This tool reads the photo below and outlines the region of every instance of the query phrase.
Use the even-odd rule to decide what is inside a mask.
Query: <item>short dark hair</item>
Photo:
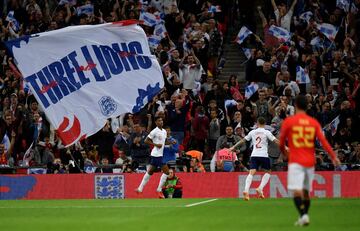
[[[306,110],[307,108],[307,100],[305,96],[303,95],[298,95],[297,97],[296,95],[295,101],[295,105],[298,109],[302,110]]]
[[[158,116],[157,115],[154,119],[154,121],[157,121],[158,119],[162,119],[162,117]]]
[[[259,117],[257,120],[257,122],[261,125],[265,125],[266,123],[266,121],[264,117]]]

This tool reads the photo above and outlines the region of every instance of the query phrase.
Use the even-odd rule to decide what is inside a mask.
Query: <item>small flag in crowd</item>
[[[4,146],[5,150],[8,150],[10,146],[10,140],[7,134],[5,132],[5,134],[1,142],[1,144],[4,144],[5,148]]]
[[[5,20],[9,22],[10,24],[11,22],[11,26],[12,28],[15,32],[19,31],[20,27],[20,24],[19,23],[14,16],[14,11],[9,11],[9,12]]]
[[[228,110],[228,107],[236,106],[237,104],[237,102],[233,99],[229,100],[225,100],[224,106],[226,111]]]
[[[310,11],[306,11],[308,12],[305,12],[300,15],[300,19],[301,19],[307,22],[308,24],[310,20],[313,16],[313,13]]]
[[[323,47],[323,41],[319,38],[321,37],[317,36],[311,40],[310,43],[312,46],[319,47]]]
[[[46,174],[47,170],[46,168],[29,168],[27,172],[27,174]]]
[[[317,25],[317,29],[323,34],[330,40],[333,41],[335,38],[338,31],[338,30],[334,25],[326,23],[322,23],[322,24]]]
[[[152,36],[148,37],[148,43],[150,48],[156,49],[157,47],[160,43],[161,38],[160,37],[155,35],[150,35]]]
[[[336,5],[338,8],[343,9],[347,14],[349,10],[350,0],[337,0]],[[358,9],[354,3],[353,1],[352,3],[350,12],[356,14],[358,11]]]
[[[71,6],[73,6],[77,4],[77,0],[60,0],[59,5],[63,5],[68,4]]]
[[[93,15],[94,13],[94,6],[91,4],[87,4],[79,7],[77,7],[77,14],[78,16],[84,14],[89,15]]]
[[[324,130],[329,131],[330,131],[332,136],[334,136],[336,134],[338,126],[340,122],[340,118],[338,115],[336,118],[324,127]]]
[[[208,13],[212,13],[221,12],[221,7],[219,5],[213,6],[215,5],[211,5],[208,10]]]
[[[252,58],[251,57],[251,49],[249,48],[242,48],[244,54],[247,58],[248,59]]]
[[[291,39],[291,35],[290,32],[285,29],[281,27],[279,27],[272,25],[269,29],[269,33],[275,37],[281,42],[286,42],[290,40]]]
[[[90,166],[84,166],[84,169],[85,173],[95,173],[95,172],[97,168],[98,167]]]
[[[330,124],[330,128],[332,136],[334,136],[336,134],[338,126],[340,122],[340,118],[338,115]]]
[[[237,36],[236,41],[238,44],[242,44],[247,37],[251,34],[252,34],[254,33],[247,28],[248,27],[243,26],[240,30]]]
[[[245,88],[245,98],[248,99],[256,92],[257,92],[258,88],[259,88],[258,84],[257,84],[253,82]]]
[[[306,70],[304,70],[301,66],[297,66],[296,69],[296,82],[300,84],[305,84],[310,83],[310,79],[308,74]]]
[[[164,22],[163,22],[156,24],[154,30],[154,35],[158,36],[162,38],[165,38],[167,34],[167,32],[166,28],[164,24]]]
[[[159,23],[160,22],[160,18],[158,15],[158,17],[153,14],[152,14],[148,12],[140,12],[140,15],[139,20],[143,21],[144,25],[152,27]]]
[[[29,166],[29,163],[32,158],[33,150],[32,152],[32,148],[34,143],[33,141],[30,146],[26,151],[24,154],[23,159],[23,166]]]

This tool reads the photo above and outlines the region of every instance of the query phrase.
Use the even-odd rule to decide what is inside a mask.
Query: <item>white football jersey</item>
[[[253,146],[253,150],[251,154],[252,157],[268,157],[268,140],[273,141],[277,138],[269,131],[263,128],[258,128],[256,129],[251,131],[245,136],[245,140],[250,141],[251,139]]]
[[[151,156],[158,157],[162,157],[165,144],[165,142],[167,135],[166,131],[164,128],[160,130],[157,126],[156,128],[151,131],[148,136],[155,144],[162,144],[162,147],[160,148],[154,146],[151,152]]]

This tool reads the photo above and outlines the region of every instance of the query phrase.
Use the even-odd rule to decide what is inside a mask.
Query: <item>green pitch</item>
[[[153,199],[133,200],[127,199],[125,200],[65,200],[43,201],[0,201],[0,231],[39,231],[43,230],[50,231],[62,230],[69,231],[122,231],[140,230],[145,231],[176,231],[193,230],[202,231],[237,230],[262,231],[267,230],[284,231],[305,229],[309,231],[314,230],[334,231],[343,230],[360,230],[360,199],[313,199],[310,211],[311,222],[309,227],[293,227],[297,215],[292,199],[267,199],[263,200],[253,199],[247,202],[237,199],[221,199],[209,201],[209,199],[169,199],[165,200]]]

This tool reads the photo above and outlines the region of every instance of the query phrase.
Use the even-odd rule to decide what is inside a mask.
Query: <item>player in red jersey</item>
[[[280,149],[288,158],[288,190],[293,192],[294,201],[300,216],[295,225],[301,226],[308,225],[310,221],[309,219],[308,212],[310,205],[310,198],[309,194],[312,189],[312,183],[314,176],[315,154],[315,140],[317,137],[326,151],[330,156],[334,165],[338,166],[340,162],[335,153],[323,134],[321,126],[318,121],[306,114],[307,102],[305,96],[300,95],[296,97],[295,102],[296,114],[285,119],[282,125],[280,133]],[[285,141],[289,149],[288,154],[285,150]]]

